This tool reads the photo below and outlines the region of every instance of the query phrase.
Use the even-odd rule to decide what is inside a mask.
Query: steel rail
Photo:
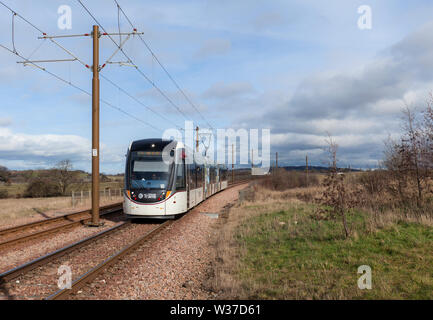
[[[77,212],[69,213],[61,216],[50,218],[44,220],[40,220],[26,224],[12,227],[5,229],[0,230],[0,236],[9,233],[17,232],[22,231],[27,228],[32,228],[38,226],[55,222],[63,220],[68,220],[73,217],[86,214],[90,214],[92,210],[88,209],[89,210],[85,210]],[[109,205],[100,207],[100,210],[103,211],[111,209],[121,209],[122,205],[122,201],[118,203],[116,203]]]
[[[30,235],[25,235],[21,237],[10,239],[0,243],[0,249],[11,245],[41,237],[54,233],[55,233],[69,229],[79,225],[83,225],[91,220],[91,217],[86,217],[86,218],[75,221],[57,226],[52,228],[29,234]],[[123,211],[120,209],[111,211],[102,213],[101,212],[100,216],[104,216],[110,214]]]
[[[0,248],[2,248],[25,241],[27,241],[61,231],[66,230],[73,227],[84,224],[92,219],[90,217],[86,217],[79,220],[72,221],[68,223],[62,224],[51,228],[28,234],[18,237],[6,240],[0,243]],[[112,214],[117,212],[122,211],[122,207],[116,206],[109,209],[105,209],[101,214],[101,216]],[[74,213],[75,216],[79,214],[82,215],[90,215],[90,213],[85,211],[78,213]],[[32,227],[43,225],[43,223],[37,223],[36,225],[32,225]],[[16,229],[12,232],[23,231],[19,229]],[[52,220],[49,222],[58,221],[62,221],[62,219],[58,220]],[[26,228],[30,226],[28,225],[24,225]],[[68,217],[71,218],[70,214]]]
[[[90,243],[121,229],[130,224],[130,221],[126,221],[121,224],[115,226],[84,239],[76,242],[72,244],[47,254],[46,255],[16,267],[6,271],[0,274],[0,285],[14,279],[21,275],[34,269],[39,266],[44,265],[50,262],[55,259],[60,257],[70,252],[78,249]]]
[[[62,224],[58,226],[44,230],[19,237],[0,242],[0,248],[41,237],[64,230],[83,224],[90,221],[91,217],[86,217],[86,218],[71,222],[66,224]],[[24,229],[38,226],[42,225],[70,219],[73,217],[80,215],[90,214],[90,210],[83,211],[65,215],[64,216],[52,218],[35,222],[20,226],[14,227],[8,229],[0,230],[0,236],[6,233],[10,233],[14,232],[23,231]],[[109,214],[114,213],[121,210],[121,204],[117,203],[115,204],[101,207],[101,211],[106,211],[100,214],[103,216]],[[232,187],[246,182],[242,181],[233,184],[229,184],[228,187]]]
[[[78,279],[74,280],[71,286],[71,289],[63,289],[59,290],[46,298],[44,300],[61,300],[65,299],[70,295],[76,292],[88,283],[89,283],[109,267],[114,264],[127,254],[133,251],[156,234],[160,232],[165,228],[175,222],[180,220],[168,220],[163,223],[157,227],[148,232],[137,240],[123,248],[115,254],[108,258],[98,265],[79,277]],[[226,189],[218,191],[220,192],[247,182],[248,181],[240,181],[230,185]],[[181,215],[181,219],[187,215],[190,211],[189,211],[182,216]]]
[[[0,285],[12,280],[36,268],[47,264],[52,261],[95,241],[130,225],[131,221],[129,220],[119,225],[115,226],[84,239],[35,259],[31,261],[6,271],[0,274]],[[131,252],[163,229],[178,220],[167,220],[167,221],[148,232],[133,243],[127,246],[81,276],[81,277],[74,281],[71,289],[60,290],[47,297],[46,300],[64,299],[69,295],[75,292],[85,285],[90,282],[110,266],[127,254]],[[223,191],[228,189],[250,181],[251,180],[242,180],[229,185],[226,189],[219,191]],[[103,207],[104,209],[113,208],[120,204],[115,204]],[[89,210],[78,212],[72,214],[83,214]],[[114,211],[103,213],[106,214],[113,213]],[[185,214],[180,218],[184,218]]]
[[[153,236],[161,231],[168,226],[174,222],[172,220],[168,220],[163,223],[157,227],[151,230],[137,240],[131,244],[126,246],[115,254],[111,256],[98,265],[87,272],[74,281],[73,281],[71,289],[63,289],[59,290],[46,298],[44,300],[59,300],[67,298],[71,294],[75,292],[85,285],[90,282],[110,266],[121,259],[125,255],[133,251]]]

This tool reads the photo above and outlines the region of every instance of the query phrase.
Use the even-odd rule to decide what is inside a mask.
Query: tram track
[[[67,246],[54,251],[43,256],[26,263],[0,274],[0,284],[10,281],[18,277],[23,274],[32,270],[40,266],[48,263],[68,253],[78,249],[90,243],[121,229],[130,224],[130,221],[125,221],[120,224],[103,231]]]
[[[136,239],[115,252],[98,264],[82,274],[73,280],[71,289],[62,289],[43,297],[38,297],[49,300],[66,299],[72,294],[92,282],[92,280],[102,273],[109,267],[148,241],[154,236],[170,225],[180,220],[190,212],[189,211],[176,220],[169,220],[147,231]],[[98,240],[115,233],[131,224],[129,220],[111,228],[62,248],[26,263],[0,274],[0,285],[3,286],[8,282],[26,274],[39,267],[43,267],[67,254],[72,253],[87,245],[93,245]],[[119,204],[103,207],[105,214],[113,213],[116,209],[120,210],[115,206]],[[230,185],[225,190],[231,189],[231,188],[247,182],[248,181],[239,181]],[[71,214],[76,216],[81,213],[82,214],[87,211]],[[67,217],[59,217],[56,219],[67,219]]]
[[[28,224],[17,226],[11,228],[0,230],[0,249],[2,249],[20,243],[43,237],[50,234],[62,232],[74,227],[84,224],[91,220],[91,210],[85,210],[83,211],[67,214],[62,216],[34,222]],[[117,203],[107,206],[101,207],[101,216],[106,216],[112,214],[121,212],[122,208],[122,203]]]
[[[154,228],[132,243],[126,246],[122,249],[99,264],[98,265],[82,275],[77,279],[73,281],[71,289],[61,289],[46,298],[45,300],[59,300],[66,299],[70,295],[77,291],[88,283],[90,282],[112,265],[129,253],[133,252],[137,248],[152,237],[161,231],[174,222],[173,220],[168,220],[155,228]]]
[[[73,282],[70,289],[61,289],[44,299],[46,300],[63,300],[68,298],[72,294],[76,292],[81,288],[85,286],[111,266],[128,254],[132,252],[154,236],[159,233],[171,224],[176,223],[182,219],[191,212],[191,210],[184,214],[183,214],[181,218],[176,220],[168,220],[155,228],[149,231],[144,235],[111,256],[95,267],[83,274]],[[225,191],[242,184],[244,184],[248,181],[241,181],[229,185],[226,189],[220,191]]]

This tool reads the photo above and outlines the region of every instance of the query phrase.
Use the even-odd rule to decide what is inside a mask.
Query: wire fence
[[[91,190],[81,190],[79,191],[72,191],[71,194],[71,202],[73,207],[76,207],[75,206],[91,200]],[[101,190],[99,191],[99,195],[101,200],[110,200],[119,199],[122,197],[123,193],[123,189],[114,189],[106,188],[108,189]]]

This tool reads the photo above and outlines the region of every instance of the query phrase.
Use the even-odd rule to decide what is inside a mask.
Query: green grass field
[[[369,216],[360,212],[355,212],[348,217],[355,234],[348,240],[344,239],[341,221],[323,220],[316,220],[312,217],[313,209],[312,205],[288,203],[283,210],[271,211],[265,206],[247,206],[242,209],[256,212],[238,226],[235,235],[240,253],[240,262],[237,272],[244,294],[247,298],[266,299],[433,299],[433,228],[415,223],[398,222],[390,226],[369,231],[367,227]],[[357,283],[360,276],[357,272],[360,265],[369,265],[372,270],[372,289],[359,289]]]

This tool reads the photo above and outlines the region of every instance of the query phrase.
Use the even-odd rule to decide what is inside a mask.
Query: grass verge
[[[344,240],[341,220],[316,220],[313,215],[314,206],[287,198],[268,203],[258,202],[246,203],[232,209],[223,227],[217,247],[217,263],[215,286],[225,294],[224,298],[269,299],[433,299],[433,253],[433,227],[418,223],[399,220],[372,228],[369,214],[358,211],[348,215],[349,224],[355,232],[350,239]],[[357,272],[360,265],[369,265],[372,270],[372,290],[359,290],[357,283],[360,276]]]

